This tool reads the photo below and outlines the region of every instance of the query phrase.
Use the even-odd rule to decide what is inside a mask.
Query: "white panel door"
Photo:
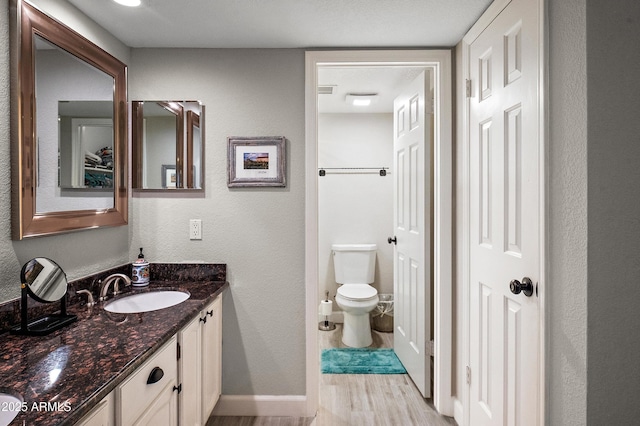
[[[469,72],[472,90],[469,100],[470,182],[470,253],[470,425],[540,425],[539,412],[539,304],[537,284],[540,279],[540,219],[539,215],[540,147],[538,86],[539,82],[539,40],[538,1],[513,0],[469,47]],[[526,277],[532,280],[532,294],[517,288],[516,280],[523,285]]]
[[[431,159],[429,139],[430,121],[427,117],[427,111],[431,111],[430,102],[424,94],[429,86],[427,78],[429,74],[425,70],[394,100],[394,229],[396,241],[394,252],[394,349],[412,379],[424,397],[430,397],[431,389],[430,354],[425,350],[430,335],[431,255],[431,198],[430,194],[431,170]]]

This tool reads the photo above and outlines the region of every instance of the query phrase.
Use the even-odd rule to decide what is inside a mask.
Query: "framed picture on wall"
[[[176,189],[177,180],[176,165],[162,165],[162,176],[161,174],[162,180],[162,189]]]
[[[275,137],[228,137],[228,187],[286,187],[286,139],[283,135]]]

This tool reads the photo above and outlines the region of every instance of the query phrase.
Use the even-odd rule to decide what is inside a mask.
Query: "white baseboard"
[[[303,395],[287,395],[283,396],[277,395],[221,395],[218,402],[213,411],[213,416],[263,416],[286,417],[307,417],[307,397]]]
[[[462,402],[457,398],[453,398],[454,402],[454,419],[458,425],[464,425],[464,408]]]

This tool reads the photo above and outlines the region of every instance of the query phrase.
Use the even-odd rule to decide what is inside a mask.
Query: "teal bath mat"
[[[323,349],[321,356],[321,372],[327,374],[403,374],[407,372],[392,349],[348,348],[335,348],[333,349]]]

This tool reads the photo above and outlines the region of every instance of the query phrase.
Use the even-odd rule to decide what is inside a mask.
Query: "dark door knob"
[[[528,297],[532,296],[534,291],[534,287],[532,282],[530,278],[524,277],[521,282],[517,280],[512,280],[510,283],[510,291],[514,294],[524,293]]]
[[[392,242],[395,246],[397,243],[397,239],[395,235],[392,239],[392,237],[388,237],[387,241],[388,241],[389,244],[392,244]]]

